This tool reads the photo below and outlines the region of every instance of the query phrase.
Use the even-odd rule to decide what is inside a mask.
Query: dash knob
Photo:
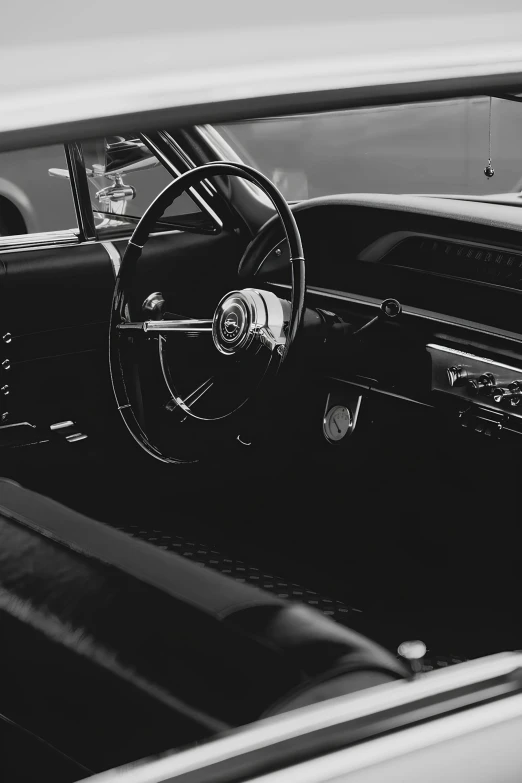
[[[468,371],[461,364],[456,366],[452,366],[447,369],[447,374],[449,385],[452,387],[456,386],[463,385],[468,377]]]
[[[426,646],[421,640],[410,640],[402,643],[398,648],[397,652],[406,662],[411,673],[412,678],[415,678],[418,674],[422,672],[422,662],[427,650]]]
[[[142,305],[142,310],[145,316],[150,318],[152,320],[160,320],[163,316],[163,312],[165,305],[165,301],[161,292],[153,292],[144,301]]]
[[[382,316],[389,319],[393,319],[402,313],[402,307],[399,301],[392,298],[390,298],[383,301],[380,306]]]

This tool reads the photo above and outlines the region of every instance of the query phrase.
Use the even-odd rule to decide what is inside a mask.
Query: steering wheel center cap
[[[247,297],[241,292],[233,292],[225,297],[219,304],[214,315],[213,326],[213,340],[219,351],[226,354],[234,353],[247,345],[249,341],[249,334],[252,321],[250,304]]]
[[[221,301],[215,311],[212,328],[214,344],[221,353],[230,355],[249,348],[258,349],[263,344],[273,351],[277,349],[283,350],[286,339],[285,327],[288,317],[289,303],[285,303],[271,292],[250,288],[228,293]]]
[[[245,321],[241,308],[236,304],[232,304],[222,315],[220,326],[222,339],[228,342],[234,341],[243,332]]]

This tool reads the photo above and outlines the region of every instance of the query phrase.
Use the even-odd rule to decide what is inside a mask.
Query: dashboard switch
[[[522,393],[522,383],[517,381],[505,386],[495,387],[491,392],[492,399],[497,403],[508,401],[513,408],[519,404]]]
[[[494,375],[488,372],[476,378],[468,378],[467,383],[469,390],[475,394],[488,395],[490,394],[496,383]]]

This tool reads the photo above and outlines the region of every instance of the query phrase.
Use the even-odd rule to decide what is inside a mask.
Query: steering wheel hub
[[[281,352],[284,348],[286,341],[286,329],[290,312],[290,303],[281,300],[271,292],[249,288],[227,294],[219,303],[214,314],[212,332],[215,346],[221,353],[230,355],[249,348],[257,349],[263,345],[273,351],[277,349]]]
[[[246,347],[251,341],[251,327],[252,323],[251,310],[251,304],[246,296],[240,290],[226,295],[217,306],[214,316],[212,333],[215,346],[221,353],[232,354]]]

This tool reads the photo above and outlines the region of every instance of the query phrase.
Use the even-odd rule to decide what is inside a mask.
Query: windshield
[[[498,98],[491,101],[491,153],[494,176],[488,179],[483,172],[489,159],[490,99],[485,96],[462,99],[398,105],[234,123],[217,128],[243,160],[261,170],[275,182],[290,201],[326,195],[353,192],[460,194],[481,196],[520,191],[522,187],[522,106]]]

